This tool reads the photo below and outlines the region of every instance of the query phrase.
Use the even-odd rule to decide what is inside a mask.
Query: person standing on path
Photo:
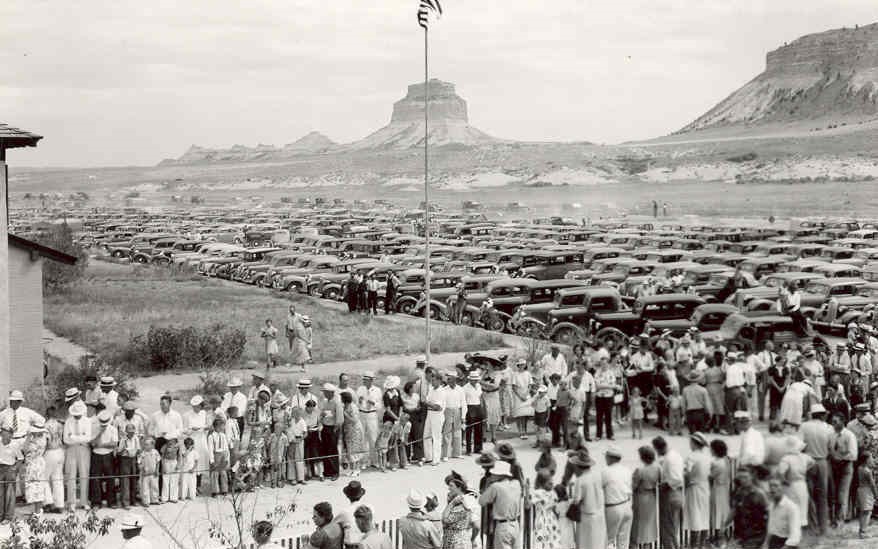
[[[689,384],[684,387],[682,391],[682,399],[686,422],[690,435],[695,433],[704,431],[711,422],[711,418],[713,414],[710,394],[704,386],[704,377],[700,375],[697,371],[691,371],[688,378]]]
[[[373,274],[369,273],[366,280],[367,302],[367,311],[373,315],[377,315],[378,291],[379,287],[379,283],[375,278]]]
[[[725,527],[734,524],[734,536],[742,549],[762,549],[766,537],[768,516],[768,502],[762,491],[755,485],[754,474],[751,467],[742,467],[736,473],[735,482],[737,486],[732,496],[731,515]]]
[[[77,503],[77,494],[79,494],[78,505],[86,510],[90,509],[88,496],[89,490],[90,456],[89,444],[92,438],[92,420],[86,417],[87,407],[83,401],[77,399],[69,408],[69,417],[65,422],[63,432],[63,441],[65,445],[65,453],[64,476],[67,481],[68,510],[73,511]],[[77,480],[79,481],[79,490],[77,493]]]
[[[616,377],[613,372],[607,359],[601,358],[596,372],[594,378],[596,386],[595,398],[596,418],[596,439],[601,440],[605,429],[608,440],[614,440],[613,429],[612,413],[614,402],[614,398],[616,391],[622,389],[617,384]]]
[[[630,543],[636,547],[645,544],[653,544],[658,540],[657,507],[657,488],[660,481],[661,469],[655,462],[656,454],[651,446],[641,446],[638,450],[641,466],[637,467],[632,476],[633,508],[633,514],[631,536]]]
[[[443,428],[442,461],[446,461],[450,458],[460,458],[462,449],[463,420],[466,416],[467,410],[466,394],[457,373],[451,370],[446,377],[444,419]]]
[[[520,521],[520,510],[522,498],[522,484],[514,478],[510,463],[498,459],[493,465],[491,472],[492,480],[481,494],[479,498],[479,505],[484,506],[490,505],[491,515],[492,548],[485,549],[513,549],[519,546],[521,534]]]
[[[356,391],[357,403],[363,430],[365,448],[367,458],[364,466],[378,466],[376,451],[376,446],[378,435],[381,416],[381,409],[383,401],[383,393],[374,383],[375,374],[371,371],[366,371],[361,375],[363,384]]]
[[[385,314],[394,314],[396,309],[395,310],[396,293],[400,282],[395,273],[391,273],[387,280],[384,299],[384,310]]]
[[[539,362],[539,371],[540,375],[539,380],[544,384],[548,385],[551,375],[557,373],[563,378],[567,376],[568,372],[568,366],[564,355],[560,353],[560,347],[556,344],[551,344],[550,353],[543,356]]]
[[[442,386],[442,377],[440,372],[433,370],[429,377],[431,386],[424,400],[427,409],[424,433],[424,459],[434,465],[439,465],[441,460],[443,433],[444,413],[446,402],[446,388]]]
[[[483,446],[483,422],[486,416],[485,410],[482,399],[483,391],[481,384],[481,376],[477,371],[473,371],[468,374],[467,381],[469,382],[463,387],[465,398],[466,407],[465,424],[465,441],[466,455],[470,455],[474,452],[477,454],[481,454]]]
[[[740,353],[736,352],[728,352],[727,356],[729,363],[726,371],[725,384],[725,407],[727,418],[731,420],[737,411],[746,410],[747,406],[744,392],[746,384],[745,371],[747,364],[740,360]],[[727,426],[730,434],[738,434],[738,427],[734,424]]]
[[[320,431],[321,454],[323,458],[323,475],[331,480],[336,480],[340,473],[340,464],[338,444],[344,413],[341,401],[335,397],[336,387],[329,383],[325,383],[322,388],[324,400],[321,404],[321,423],[322,427]]]
[[[683,460],[679,453],[669,447],[664,437],[658,436],[652,440],[653,447],[660,457],[661,477],[659,504],[660,537],[662,549],[679,549],[679,543],[677,535],[680,530],[681,516],[683,506],[684,464]]]
[[[801,540],[801,520],[798,515],[799,511],[795,503],[785,494],[788,487],[778,478],[774,477],[769,480],[769,490],[767,534],[766,545],[767,549],[782,549],[798,547]]]
[[[266,356],[266,365],[268,369],[278,366],[278,359],[279,349],[277,341],[278,330],[273,325],[271,319],[266,319],[265,324],[260,333],[260,337],[264,340]]]
[[[830,443],[830,461],[833,481],[830,496],[831,505],[830,512],[833,527],[837,527],[840,522],[844,523],[848,517],[848,506],[850,498],[850,489],[854,471],[854,465],[858,456],[857,440],[852,432],[845,427],[845,418],[840,414],[834,414],[831,420],[834,433]]]
[[[822,536],[825,532],[829,521],[829,511],[828,507],[831,472],[828,460],[830,452],[830,443],[834,436],[834,430],[824,421],[825,409],[821,404],[813,404],[810,409],[811,419],[802,424],[799,431],[799,435],[805,443],[804,452],[814,460],[816,469],[815,476],[815,481],[811,489],[810,499],[814,504],[809,523],[813,525],[817,534]]]
[[[735,412],[736,429],[741,433],[740,444],[740,449],[738,455],[738,466],[763,465],[766,454],[766,447],[763,434],[753,427],[750,412],[740,410]]]
[[[402,547],[408,549],[442,549],[442,534],[428,518],[424,512],[424,508],[426,504],[426,497],[416,490],[411,490],[406,500],[410,512],[398,520],[398,529]]]
[[[574,475],[570,482],[570,504],[579,506],[579,518],[576,536],[578,548],[607,547],[607,539],[604,494],[601,477],[599,473],[593,469],[595,463],[586,448],[582,448],[567,460],[572,467]]]
[[[686,459],[684,466],[685,488],[685,505],[688,528],[690,532],[690,546],[696,549],[700,549],[704,546],[710,526],[710,478],[711,458],[706,449],[708,443],[703,434],[697,432],[689,436],[691,453]]]
[[[630,540],[633,517],[631,498],[632,498],[632,471],[621,464],[622,454],[620,448],[611,445],[605,452],[606,467],[601,472],[601,476],[604,494],[605,515],[608,544],[613,545],[618,549],[628,549]]]
[[[311,354],[312,336],[312,332],[310,319],[303,315],[297,314],[295,305],[290,305],[285,325],[285,332],[288,342],[291,356],[290,363],[301,368],[305,373],[307,363],[311,362],[312,358]]]

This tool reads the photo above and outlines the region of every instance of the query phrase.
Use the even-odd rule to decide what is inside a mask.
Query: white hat
[[[748,411],[744,410],[739,410],[734,412],[734,418],[737,419],[747,419],[747,420],[751,419],[750,413]]]
[[[537,392],[540,393],[547,393],[548,389],[547,386],[543,385],[541,385],[537,388]]]
[[[144,523],[143,519],[139,515],[132,513],[128,513],[122,518],[120,525],[120,529],[124,531],[127,530],[141,529]]]
[[[338,389],[332,384],[327,382],[328,383],[324,383],[322,387],[322,391],[330,392],[334,392]]]
[[[374,379],[375,377],[375,373],[372,371],[364,371],[361,375],[362,378],[367,378]]]
[[[385,390],[395,389],[399,387],[400,383],[400,377],[391,375],[386,377],[383,385]]]
[[[116,385],[116,383],[115,379],[111,376],[104,376],[100,378],[100,385],[103,387],[112,387]]]
[[[416,490],[412,489],[406,499],[407,504],[410,509],[422,509],[426,504],[426,497],[422,494]]]
[[[112,414],[107,410],[102,410],[97,416],[98,419],[101,424],[105,424],[109,423],[112,419]]]
[[[511,463],[501,460],[497,460],[494,464],[491,470],[491,474],[496,475],[500,475],[511,476]]]
[[[65,392],[65,401],[71,401],[79,397],[81,393],[79,389],[75,387],[71,387],[73,388],[68,388]]]
[[[817,404],[813,404],[810,408],[809,413],[813,415],[814,414],[824,413],[827,411],[823,405],[819,403],[815,403]]]
[[[468,380],[475,381],[477,381],[481,379],[481,378],[480,374],[476,370],[472,371],[468,374]]]
[[[233,377],[228,381],[227,386],[231,388],[240,387],[244,384],[243,383],[239,377]]]
[[[77,400],[70,406],[68,411],[71,416],[82,416],[86,414],[87,408],[84,402],[80,400]]]
[[[24,397],[22,392],[18,390],[14,390],[10,392],[9,400],[12,401],[23,401]]]
[[[204,400],[202,396],[200,395],[194,395],[190,400],[190,405],[193,406],[197,406],[203,404]]]
[[[297,387],[302,388],[308,388],[312,386],[312,382],[310,378],[303,378],[298,381],[297,386]]]

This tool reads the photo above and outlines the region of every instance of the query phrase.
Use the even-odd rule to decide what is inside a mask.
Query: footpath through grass
[[[415,320],[352,315],[316,300],[298,295],[274,296],[264,290],[249,286],[232,284],[191,274],[175,274],[163,268],[120,265],[92,260],[83,280],[64,294],[47,296],[44,308],[44,324],[55,333],[89,349],[107,360],[124,360],[133,336],[146,335],[150,325],[207,327],[219,323],[244,330],[248,338],[241,361],[242,365],[251,360],[264,363],[264,344],[258,335],[266,319],[271,318],[281,332],[290,302],[296,303],[299,312],[311,316],[314,336],[313,358],[316,363],[359,359],[391,354],[417,353],[423,351],[423,325]],[[504,347],[502,337],[498,334],[436,322],[433,326],[431,351],[438,352],[472,351]],[[286,341],[280,341],[281,363],[285,362]]]

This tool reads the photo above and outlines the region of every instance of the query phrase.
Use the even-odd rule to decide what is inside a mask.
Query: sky
[[[178,157],[192,144],[211,147],[288,143],[315,129],[339,143],[358,140],[389,122],[393,102],[404,96],[408,84],[423,80],[423,34],[415,19],[417,0],[212,0],[103,1],[5,0],[0,3],[0,68],[0,121],[45,135],[37,148],[10,151],[9,163],[33,167],[153,165],[164,158]],[[681,128],[764,70],[766,52],[807,33],[878,21],[875,0],[443,0],[445,15],[430,30],[430,76],[452,82],[468,104],[470,124],[496,137],[521,140],[617,142],[657,137]]]

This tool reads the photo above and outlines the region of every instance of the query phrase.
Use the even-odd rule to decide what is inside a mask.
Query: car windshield
[[[612,272],[619,274],[623,274],[624,275],[628,273],[630,267],[624,264],[620,264],[613,267]]]
[[[739,314],[731,314],[724,321],[720,328],[720,335],[722,339],[727,340],[735,339],[737,336],[741,328],[747,324],[748,318]]]
[[[873,288],[862,288],[858,290],[857,295],[864,297],[878,297],[878,288]]]
[[[698,281],[698,273],[691,271],[685,273],[683,280],[682,285],[687,286],[696,284]]]
[[[713,286],[724,286],[726,283],[729,277],[725,275],[712,275],[708,281],[708,285]]]
[[[764,280],[763,284],[767,287],[778,288],[785,286],[785,280],[780,277],[769,277]]]
[[[813,295],[824,296],[828,296],[830,290],[829,286],[825,284],[812,282],[806,285],[803,291],[808,294]]]

